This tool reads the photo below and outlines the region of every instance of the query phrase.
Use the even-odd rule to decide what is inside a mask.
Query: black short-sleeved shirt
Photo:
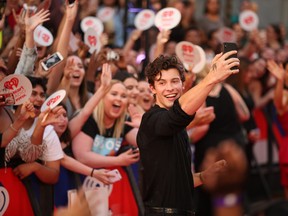
[[[140,151],[141,162],[144,168],[143,175],[143,200],[146,207],[157,207],[176,208],[186,210],[194,210],[193,195],[194,185],[191,168],[191,151],[188,140],[188,136],[185,127],[192,121],[194,116],[187,115],[180,107],[178,100],[176,100],[172,108],[169,111],[156,105],[150,109],[148,112],[144,114],[142,120],[137,137],[137,141]]]
[[[117,151],[118,151],[122,144],[123,139],[124,139],[126,134],[133,128],[127,125],[123,125],[123,131],[120,137],[121,138],[115,138],[113,137],[114,129],[114,124],[112,128],[106,129],[106,133],[102,136],[100,134],[98,126],[96,122],[92,116],[90,116],[82,128],[82,131],[93,139],[93,142],[92,151],[99,154],[107,156],[112,156],[116,155]],[[128,120],[129,122],[129,117]]]

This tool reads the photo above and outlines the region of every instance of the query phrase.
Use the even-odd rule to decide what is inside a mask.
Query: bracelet
[[[200,172],[199,175],[200,180],[202,183],[203,185],[204,183],[204,181],[202,176],[202,172]]]
[[[90,175],[92,178],[93,176],[93,174],[95,169],[93,167]]]
[[[229,194],[224,195],[226,196],[219,197],[215,197],[213,200],[213,205],[216,207],[230,207],[238,205],[242,203],[243,201],[243,196],[239,194],[231,193]]]
[[[18,130],[17,129],[13,127],[13,126],[11,122],[10,127],[14,132],[18,133],[20,131]]]

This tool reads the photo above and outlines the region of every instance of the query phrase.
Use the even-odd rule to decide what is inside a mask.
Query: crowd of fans
[[[56,208],[68,205],[67,191],[80,187],[86,176],[92,176],[104,184],[112,186],[112,191],[109,197],[109,208],[111,215],[139,215],[141,204],[135,197],[135,189],[131,185],[126,167],[133,166],[141,193],[141,152],[137,151],[137,134],[142,114],[150,109],[154,103],[154,97],[144,74],[146,64],[160,55],[173,56],[178,42],[187,41],[202,47],[206,54],[207,63],[200,73],[193,73],[193,68],[186,69],[184,87],[185,92],[202,80],[207,74],[211,66],[211,59],[222,50],[222,43],[217,36],[217,31],[224,26],[230,27],[236,34],[236,40],[240,62],[239,73],[233,75],[223,82],[215,85],[204,103],[196,113],[195,118],[186,129],[194,152],[191,167],[199,173],[218,159],[225,159],[231,164],[229,172],[212,181],[205,180],[206,185],[198,187],[196,198],[196,215],[211,215],[216,207],[215,215],[239,215],[234,212],[226,212],[218,208],[224,207],[223,196],[234,194],[236,198],[236,212],[243,211],[237,208],[243,204],[243,193],[254,146],[264,135],[255,115],[263,110],[269,110],[277,129],[281,135],[279,139],[279,160],[284,197],[288,200],[288,187],[287,152],[283,141],[288,133],[288,45],[285,40],[285,27],[280,24],[272,24],[263,29],[256,29],[250,32],[244,31],[236,18],[229,23],[225,23],[220,14],[220,0],[206,0],[204,13],[199,19],[195,18],[196,4],[194,0],[168,0],[165,5],[157,0],[151,0],[149,5],[142,4],[156,12],[164,7],[174,7],[181,12],[181,21],[174,29],[159,31],[155,26],[143,32],[133,27],[134,20],[136,13],[131,10],[125,11],[125,2],[117,0],[77,0],[72,3],[53,0],[36,0],[24,2],[29,6],[37,6],[35,12],[23,9],[24,1],[8,0],[0,22],[0,26],[2,41],[0,53],[0,80],[11,74],[20,74],[27,77],[32,85],[32,93],[28,101],[18,106],[5,105],[4,95],[0,95],[1,142],[0,155],[0,189],[9,192],[9,203],[4,215],[38,215],[50,215],[54,213],[61,215],[77,215],[77,211],[86,212],[87,208],[76,208],[74,213]],[[88,16],[96,16],[98,11],[106,7],[114,8],[114,16],[109,20],[104,22],[104,32],[100,35],[101,47],[99,52],[89,53],[89,47],[84,42],[84,33],[80,27],[83,19]],[[66,96],[55,109],[40,110],[47,97],[60,89],[66,90]],[[52,34],[54,39],[52,45],[44,46],[35,41],[34,30],[40,25],[46,27]],[[63,61],[46,71],[40,64],[57,51],[63,56]],[[109,170],[118,169],[122,177],[121,181],[113,184],[110,178]],[[243,0],[241,10],[249,9],[257,13],[257,9],[260,5]],[[75,42],[76,50],[71,47],[72,34]],[[48,200],[45,192],[52,194]],[[109,59],[110,54],[118,57]],[[51,208],[42,207],[49,203]]]

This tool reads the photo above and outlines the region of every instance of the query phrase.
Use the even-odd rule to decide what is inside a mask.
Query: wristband
[[[18,133],[20,131],[18,130],[17,129],[13,127],[13,126],[11,122],[10,127],[14,132]]]
[[[93,167],[90,175],[92,178],[93,176],[93,174],[95,169]]]
[[[243,200],[243,196],[233,193],[231,193],[224,196],[219,197],[215,197],[213,200],[213,205],[216,207],[232,207],[241,204]]]

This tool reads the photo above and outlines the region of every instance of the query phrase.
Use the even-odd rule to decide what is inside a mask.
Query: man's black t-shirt
[[[174,208],[186,210],[194,210],[193,196],[194,186],[191,168],[191,150],[189,145],[188,138],[185,128],[192,121],[193,117],[186,114],[181,108],[177,99],[171,109],[167,110],[156,105],[147,112],[143,116],[137,137],[137,141],[140,151],[141,162],[143,166],[143,200],[146,207],[159,207]]]

